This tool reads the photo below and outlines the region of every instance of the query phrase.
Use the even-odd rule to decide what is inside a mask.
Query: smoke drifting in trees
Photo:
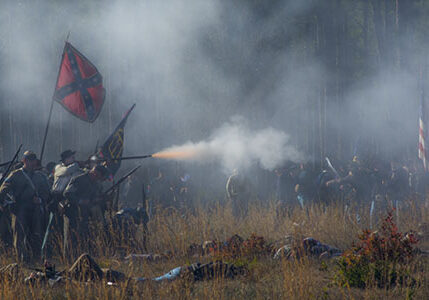
[[[0,159],[7,160],[19,145],[39,151],[65,37],[71,31],[69,41],[95,64],[103,75],[107,94],[105,106],[95,124],[84,124],[56,105],[47,144],[46,159],[57,160],[62,149],[71,148],[78,150],[78,155],[85,156],[93,151],[97,138],[101,141],[110,133],[128,107],[135,102],[137,106],[125,128],[125,155],[152,153],[173,145],[180,145],[187,141],[206,141],[215,128],[220,128],[236,114],[252,121],[249,131],[270,128],[284,132],[289,145],[314,162],[321,162],[325,155],[349,160],[359,147],[387,158],[416,156],[418,105],[420,97],[419,72],[426,62],[426,5],[416,1],[244,1],[191,1],[177,0],[155,1],[107,1],[101,0],[64,2],[3,0],[0,5],[0,135],[2,139]]]

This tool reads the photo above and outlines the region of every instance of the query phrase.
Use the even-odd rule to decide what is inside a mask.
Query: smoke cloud
[[[303,161],[304,157],[290,142],[289,136],[285,133],[270,127],[258,130],[251,130],[244,118],[235,116],[232,121],[215,130],[211,136],[206,140],[195,142],[188,142],[182,145],[170,147],[153,155],[155,157],[183,161],[191,161],[205,164],[216,162],[221,163],[224,171],[229,172],[236,168],[243,170],[256,163],[266,170],[271,170],[282,165],[287,161],[299,162]]]
[[[46,148],[46,160],[58,160],[60,152],[68,148],[77,150],[79,158],[92,153],[98,140],[101,144],[120,120],[122,115],[133,103],[138,104],[126,124],[124,156],[152,153],[190,140],[189,145],[220,153],[226,153],[222,147],[228,148],[228,155],[213,154],[207,159],[221,162],[223,168],[229,169],[237,161],[246,168],[247,162],[258,163],[267,170],[285,160],[299,160],[290,147],[314,161],[325,156],[333,157],[342,152],[343,159],[350,159],[365,140],[383,157],[416,156],[418,114],[419,110],[418,66],[425,53],[401,50],[400,62],[416,61],[410,68],[392,67],[392,60],[382,50],[394,46],[386,42],[385,48],[378,48],[372,16],[369,12],[369,33],[367,43],[362,43],[362,11],[351,1],[340,1],[344,12],[331,29],[320,27],[333,17],[324,1],[252,1],[188,0],[143,1],[131,0],[118,1],[96,0],[92,1],[2,0],[0,4],[0,135],[0,161],[7,161],[20,143],[39,153],[65,38],[70,30],[69,41],[96,65],[102,75],[107,93],[106,102],[98,119],[92,124],[82,123],[55,103]],[[398,32],[398,41],[417,49],[426,49],[426,43],[404,32]],[[346,51],[336,54],[334,37],[344,29],[349,40],[340,41]],[[250,126],[228,120],[236,114],[252,121]],[[336,32],[323,40],[323,30]]]

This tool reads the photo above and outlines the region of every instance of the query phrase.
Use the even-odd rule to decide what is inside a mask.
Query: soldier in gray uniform
[[[46,204],[49,200],[50,194],[48,181],[46,175],[41,172],[36,170],[37,166],[37,156],[31,151],[25,151],[23,158],[23,166],[10,174],[0,188],[0,199],[2,203],[2,208],[10,203],[11,219],[11,227],[13,235],[13,243],[16,256],[18,260],[29,261],[35,257],[39,258],[42,240]]]
[[[48,203],[48,209],[53,215],[53,222],[50,228],[53,234],[59,235],[59,239],[52,239],[53,242],[61,239],[63,232],[63,215],[64,211],[65,199],[63,193],[72,178],[83,173],[83,171],[75,160],[75,151],[67,150],[61,153],[61,163],[55,165],[52,172],[51,199],[50,203]]]
[[[65,150],[61,155],[61,163],[57,165],[54,170],[54,178],[52,186],[52,201],[49,206],[50,211],[54,212],[57,217],[56,223],[57,227],[61,227],[61,222],[59,221],[59,217],[64,211],[64,198],[63,194],[67,186],[70,182],[73,177],[83,174],[83,171],[75,160],[75,151],[69,150]]]
[[[61,163],[55,167],[54,176],[54,180],[52,188],[52,193],[55,195],[62,195],[65,189],[73,177],[74,177],[83,173],[83,171],[75,160],[75,156],[74,156],[76,152],[71,150],[65,150],[61,155]]]
[[[99,165],[95,166],[89,171],[72,178],[70,182],[65,189],[63,194],[66,200],[65,204],[64,223],[64,258],[70,258],[72,247],[79,239],[84,242],[83,244],[87,243],[87,239],[89,231],[88,227],[90,219],[97,215],[97,208],[103,199],[101,182],[105,180],[108,175],[108,171],[105,166]]]

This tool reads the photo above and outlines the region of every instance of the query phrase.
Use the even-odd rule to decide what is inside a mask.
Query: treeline
[[[361,148],[371,152],[391,153],[392,157],[403,152],[409,157],[415,157],[417,136],[417,120],[406,121],[416,124],[414,137],[409,128],[404,129],[393,108],[386,106],[375,125],[387,128],[385,137],[359,129],[360,125],[372,122],[371,107],[354,106],[354,94],[359,91],[359,97],[364,99],[367,91],[382,86],[380,94],[389,99],[389,74],[406,74],[415,80],[415,93],[399,105],[417,107],[427,61],[429,1],[417,0],[335,0],[271,1],[242,0],[218,3],[220,21],[199,31],[198,39],[193,41],[204,54],[208,64],[215,66],[217,72],[231,79],[220,85],[207,85],[211,75],[204,73],[204,67],[193,65],[193,52],[177,58],[186,61],[190,70],[184,69],[183,83],[192,87],[193,114],[201,116],[193,118],[176,116],[164,110],[162,94],[151,93],[135,84],[130,87],[128,75],[140,58],[110,51],[116,41],[109,39],[109,32],[102,32],[105,36],[104,53],[89,55],[102,70],[107,91],[106,105],[96,124],[83,124],[57,106],[48,142],[47,155],[53,157],[66,148],[74,148],[84,153],[91,153],[97,139],[107,135],[132,102],[145,98],[138,106],[145,107],[136,124],[130,119],[130,131],[141,134],[130,139],[140,139],[144,154],[168,144],[168,140],[183,141],[196,137],[203,137],[220,122],[235,114],[241,114],[264,125],[279,127],[292,135],[293,141],[317,163],[327,155],[334,155],[345,160]],[[39,152],[49,105],[50,93],[13,77],[13,63],[10,58],[21,37],[13,35],[14,28],[47,21],[47,28],[53,28],[61,18],[67,18],[68,11],[60,3],[40,0],[40,5],[49,7],[48,16],[44,19],[44,11],[37,11],[26,20],[14,19],[15,13],[30,5],[30,1],[20,1],[20,6],[14,5],[12,10],[1,13],[0,58],[0,160],[5,161],[20,143]],[[55,74],[66,32],[60,37],[55,29],[40,33],[39,43],[47,43],[45,57],[50,57],[49,74]],[[93,14],[95,19],[110,1],[83,1],[76,5],[74,20],[84,21]],[[86,33],[72,32],[73,38],[92,43]],[[393,142],[405,136],[408,140],[402,146],[390,151]],[[37,118],[23,118],[21,112],[31,110],[37,113]],[[160,91],[164,88],[155,75],[148,74],[145,78],[152,78]],[[226,100],[216,102],[213,95],[224,95]],[[199,126],[213,111],[218,111],[216,117],[209,117]],[[53,90],[54,77],[47,85]],[[138,1],[129,1],[128,5],[137,5]],[[115,66],[111,60],[121,61]],[[4,1],[6,7],[13,1]],[[230,93],[232,88],[240,92]],[[26,98],[22,102],[15,98]]]

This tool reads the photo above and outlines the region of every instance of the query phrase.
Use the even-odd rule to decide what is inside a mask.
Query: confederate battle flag
[[[95,66],[83,55],[69,43],[66,41],[63,54],[54,94],[54,100],[60,103],[64,108],[77,117],[85,121],[90,122],[95,121],[99,114],[103,105],[105,97],[105,90],[102,84],[102,77]]]

